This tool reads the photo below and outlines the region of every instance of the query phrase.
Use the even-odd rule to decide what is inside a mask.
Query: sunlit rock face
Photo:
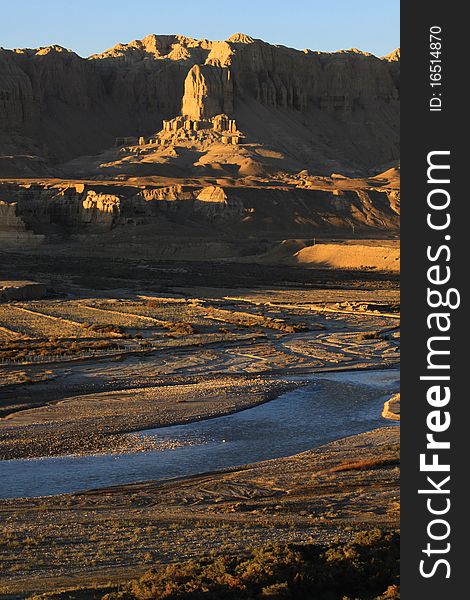
[[[212,65],[196,65],[191,68],[188,74],[185,81],[184,93],[182,105],[182,115],[187,116],[196,120],[213,117],[222,113],[233,114],[233,89],[230,70]]]
[[[266,189],[247,186],[225,187],[221,185],[173,185],[161,187],[99,183],[76,184],[63,181],[56,183],[0,183],[0,196],[5,199],[0,202],[0,239],[5,241],[28,240],[38,242],[85,234],[99,236],[116,230],[121,236],[139,226],[153,228],[144,232],[151,244],[155,235],[164,237],[189,226],[193,234],[214,237],[220,235],[238,237],[253,233],[259,235],[276,232],[280,235],[304,237],[315,232],[361,232],[399,231],[399,191],[389,189],[329,191],[325,190],[281,187]]]
[[[148,136],[159,130],[163,119],[170,120],[180,115],[196,121],[224,114],[233,119],[249,138],[297,156],[303,151],[306,160],[327,163],[331,156],[347,156],[352,165],[362,170],[399,159],[399,51],[381,58],[353,49],[331,53],[301,51],[269,44],[242,34],[236,34],[224,41],[197,40],[177,35],[151,35],[127,44],[120,44],[102,53],[85,58],[58,46],[36,49],[0,50],[0,154],[7,156],[36,156],[53,165],[80,156],[94,154],[114,145],[116,137]]]

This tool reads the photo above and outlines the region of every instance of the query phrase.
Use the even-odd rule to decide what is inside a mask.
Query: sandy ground
[[[150,482],[106,489],[87,493],[26,500],[0,500],[0,514],[3,525],[0,594],[24,597],[35,591],[44,591],[65,586],[115,581],[140,574],[152,565],[201,555],[214,550],[236,553],[240,549],[253,548],[264,542],[327,542],[337,536],[346,540],[358,529],[377,527],[397,527],[399,512],[399,427],[389,427],[334,442],[320,448],[289,457],[161,484]]]
[[[398,245],[382,244],[369,245],[359,244],[344,244],[320,243],[313,246],[307,246],[294,254],[293,259],[297,262],[306,265],[311,265],[317,267],[344,269],[374,269],[393,272],[399,272],[400,268],[400,250]]]
[[[385,418],[397,421],[401,420],[400,419],[400,392],[392,396],[389,400],[385,402],[384,407],[381,415]]]

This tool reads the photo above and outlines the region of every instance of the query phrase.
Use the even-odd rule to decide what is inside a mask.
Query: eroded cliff
[[[307,166],[313,164],[318,171],[328,174],[334,165],[350,173],[363,172],[398,159],[399,54],[394,53],[382,59],[356,50],[326,53],[275,46],[237,33],[224,42],[198,40],[176,35],[151,35],[128,44],[120,44],[100,54],[84,58],[58,46],[38,49],[0,50],[0,153],[5,157],[38,156],[51,164],[60,163],[82,155],[94,154],[114,145],[116,138],[128,136],[148,136],[159,130],[163,119],[171,119],[180,114],[197,119],[224,113],[235,119],[248,138]]]
[[[147,240],[151,239],[150,229],[160,238],[187,233],[213,238],[243,238],[247,236],[302,237],[314,234],[327,235],[333,232],[345,234],[376,235],[387,230],[389,234],[397,230],[399,219],[396,208],[397,191],[392,184],[372,187],[363,181],[358,183],[358,189],[351,189],[351,181],[347,179],[344,188],[328,189],[328,184],[311,189],[296,185],[270,187],[266,189],[246,186],[224,187],[217,185],[192,185],[146,186],[115,183],[72,183],[61,181],[0,184],[0,238],[5,239],[14,234],[41,236],[44,240],[64,239],[76,235],[102,236],[114,231],[125,237],[131,231],[144,231]]]

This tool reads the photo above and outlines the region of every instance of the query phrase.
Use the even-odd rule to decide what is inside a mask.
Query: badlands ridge
[[[59,46],[36,49],[0,50],[0,240],[3,245],[86,242],[92,246],[124,243],[130,251],[146,240],[169,257],[167,238],[204,239],[203,249],[194,256],[204,258],[286,252],[281,240],[317,237],[366,238],[396,237],[399,219],[399,50],[381,58],[354,49],[328,53],[274,46],[240,33],[224,41],[197,40],[178,35],[152,35],[85,58]],[[260,238],[273,241],[275,246],[259,243]]]

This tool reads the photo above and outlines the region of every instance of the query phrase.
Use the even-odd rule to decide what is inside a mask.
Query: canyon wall
[[[222,42],[196,40],[182,36],[151,36],[126,44],[120,44],[100,54],[85,58],[58,46],[38,49],[0,50],[0,156],[38,155],[53,165],[81,155],[94,154],[113,145],[116,137],[150,135],[161,128],[162,120],[181,114],[197,119],[224,113],[236,119],[247,137],[280,148],[288,154],[327,165],[331,157],[348,157],[349,164],[363,170],[398,159],[399,107],[399,53],[380,58],[355,50],[326,53],[275,46],[242,34],[237,34]],[[293,142],[287,134],[294,131]]]
[[[47,239],[83,233],[98,235],[116,229],[122,231],[150,225],[163,236],[189,225],[196,234],[205,231],[208,236],[235,236],[251,234],[266,234],[298,236],[332,232],[379,232],[385,229],[389,232],[398,231],[399,219],[396,209],[396,192],[392,190],[358,190],[332,191],[297,189],[283,189],[223,188],[219,186],[198,187],[179,185],[163,187],[144,187],[114,184],[69,184],[63,182],[54,184],[22,184],[6,183],[0,184],[0,230],[5,234],[19,232],[43,236]]]

